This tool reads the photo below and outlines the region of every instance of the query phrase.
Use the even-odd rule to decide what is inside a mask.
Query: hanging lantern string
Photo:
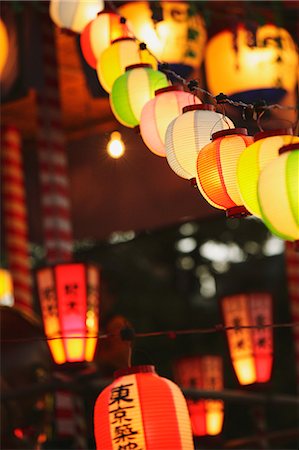
[[[270,104],[268,105],[264,100],[258,104],[245,103],[241,101],[237,101],[229,99],[225,94],[221,93],[215,96],[208,91],[200,87],[198,81],[194,79],[188,81],[183,77],[170,68],[169,64],[161,61],[154,55],[146,45],[146,43],[140,41],[134,34],[130,28],[130,33],[135,41],[139,42],[143,49],[146,48],[147,50],[155,59],[160,67],[161,71],[171,76],[188,88],[192,94],[199,93],[203,94],[209,97],[214,104],[228,103],[229,104],[236,107],[241,107],[245,109],[251,110],[253,112],[270,111],[274,109],[287,110],[299,110],[299,105],[289,106],[291,105]],[[118,8],[115,6],[113,1],[107,1],[107,3],[114,12],[119,15]]]
[[[174,340],[178,335],[201,334],[208,334],[226,331],[238,331],[244,329],[256,329],[260,330],[267,329],[273,329],[292,328],[299,327],[299,322],[293,322],[289,323],[269,324],[253,325],[225,326],[222,324],[216,324],[215,326],[208,328],[202,328],[178,330],[148,332],[142,333],[135,333],[134,329],[130,327],[122,328],[119,333],[112,333],[89,335],[84,336],[88,339],[97,339],[99,340],[118,337],[125,341],[131,341],[136,338],[140,338],[164,336]],[[18,343],[23,342],[46,341],[52,341],[60,339],[82,339],[83,335],[76,335],[74,329],[74,335],[70,335],[65,337],[59,336],[52,337],[52,338],[41,336],[26,338],[18,338],[0,339],[0,343]]]

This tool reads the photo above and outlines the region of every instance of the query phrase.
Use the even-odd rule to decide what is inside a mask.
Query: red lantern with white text
[[[103,390],[97,399],[94,411],[94,430],[97,450],[119,450],[120,448],[150,450],[194,450],[189,414],[185,399],[179,387],[169,380],[158,376],[153,366],[137,366],[126,369],[117,372],[115,381]]]
[[[234,327],[234,329],[226,331],[231,359],[238,380],[241,385],[246,385],[254,383],[263,383],[269,381],[271,375],[273,359],[273,337],[272,328],[262,326],[273,324],[272,313],[272,298],[270,294],[266,293],[248,293],[224,297],[222,300],[222,308],[224,319],[224,323],[226,327]],[[243,326],[255,326],[258,328],[238,328]]]
[[[183,388],[194,388],[215,391],[221,391],[223,388],[223,376],[222,359],[218,356],[207,355],[202,357],[196,356],[182,358],[176,361],[174,369],[175,379]],[[221,432],[223,424],[224,408],[224,404],[222,400],[195,400],[187,399],[187,403],[189,411],[193,434],[195,436],[216,435]]]
[[[97,336],[99,327],[99,285],[100,281],[98,267],[76,263],[68,263],[40,269],[37,273],[37,284],[45,332],[50,350],[55,363],[60,364],[68,362],[79,362],[92,361],[96,349],[97,339],[91,336]]]

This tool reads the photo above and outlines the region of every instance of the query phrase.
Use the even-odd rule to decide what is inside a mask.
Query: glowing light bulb
[[[123,155],[125,151],[125,147],[124,143],[121,138],[121,134],[117,131],[115,131],[111,133],[110,140],[108,143],[107,147],[107,151],[110,156],[115,159],[119,159]]]

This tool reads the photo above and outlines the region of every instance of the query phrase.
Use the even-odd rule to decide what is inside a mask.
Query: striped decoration
[[[96,402],[94,412],[94,428],[97,450],[118,450],[122,448],[133,448],[147,450],[194,450],[191,427],[186,401],[178,386],[169,380],[158,376],[155,372],[153,366],[138,366],[122,370],[115,381],[102,391]]]
[[[75,434],[74,406],[73,399],[73,394],[69,391],[60,389],[56,391],[54,395],[55,411],[55,433],[57,438],[60,439],[73,438]]]
[[[112,42],[110,46],[102,52],[98,60],[96,68],[98,77],[101,85],[109,94],[111,92],[114,81],[125,72],[126,67],[134,64],[145,63],[151,64],[154,69],[157,69],[157,60],[151,55],[147,49],[141,50],[138,42],[131,38],[121,38]]]
[[[2,148],[1,157],[2,161],[3,205],[5,241],[9,268],[12,276],[13,282],[15,302],[15,307],[19,309],[23,312],[32,315],[32,285],[31,270],[29,256],[29,250],[27,217],[24,182],[21,149],[21,139],[19,131],[15,128],[11,126],[7,126],[2,133]]]
[[[272,136],[267,132],[258,133],[254,138],[255,143],[244,149],[239,159],[237,170],[237,177],[240,194],[242,198],[243,203],[248,210],[257,217],[261,217],[261,213],[258,201],[258,195],[257,190],[259,175],[263,168],[270,162],[279,155],[279,151],[280,147],[293,143],[299,142],[299,137],[293,136],[288,133],[287,130],[271,130]],[[276,134],[272,135],[274,131]]]
[[[76,394],[73,398],[74,402],[74,420],[75,436],[75,440],[76,450],[85,450],[88,448],[86,436],[87,436],[87,429],[85,419],[85,412],[84,403],[81,397]]]
[[[151,65],[143,64],[136,64],[138,65],[129,66],[124,74],[117,78],[113,85],[110,97],[110,103],[112,111],[118,121],[125,126],[133,128],[139,124],[143,107],[150,99],[154,98],[156,90],[166,87],[169,85],[166,75],[160,71],[152,69]]]
[[[48,262],[68,261],[72,256],[72,233],[70,211],[69,188],[65,145],[61,121],[61,112],[55,43],[54,30],[46,9],[41,14],[42,25],[41,29],[42,49],[42,57],[44,85],[37,97],[39,132],[38,140],[39,154],[39,167],[44,234]]]
[[[299,324],[299,254],[294,248],[293,243],[285,242],[285,257],[286,269],[290,307],[293,322]],[[297,390],[299,394],[299,328],[298,326],[293,328],[294,339],[295,357],[296,372]]]
[[[234,211],[236,206],[244,206],[239,193],[236,176],[238,159],[240,155],[246,147],[253,143],[253,138],[247,135],[247,129],[234,129],[224,132],[216,133],[212,137],[212,142],[203,147],[199,153],[197,159],[197,184],[200,191],[204,198],[215,208],[224,209],[230,214],[230,211]]]

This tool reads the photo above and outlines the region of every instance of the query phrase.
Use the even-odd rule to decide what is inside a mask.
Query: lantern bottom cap
[[[227,209],[226,212],[226,217],[231,218],[236,218],[245,217],[252,214],[242,205],[238,205]]]

